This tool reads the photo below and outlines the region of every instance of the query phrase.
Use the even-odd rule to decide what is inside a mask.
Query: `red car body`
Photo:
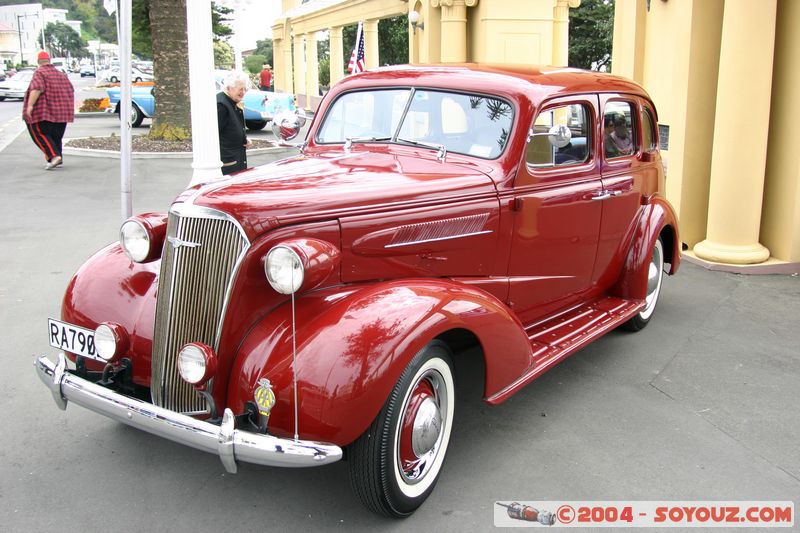
[[[182,308],[159,311],[163,271],[160,247],[143,262],[132,262],[117,242],[103,249],[81,267],[66,290],[61,320],[92,330],[102,323],[118,324],[127,334],[128,395],[145,396],[154,384],[153,353],[185,321],[217,323],[209,341],[217,357],[216,372],[206,388],[218,411],[229,409],[242,429],[261,379],[269,378],[275,399],[267,432],[277,438],[324,442],[344,448],[355,445],[381,417],[413,359],[433,343],[444,346],[453,365],[458,366],[458,350],[471,346],[480,350],[485,366],[484,400],[496,405],[584,345],[622,324],[639,329],[647,323],[657,300],[663,264],[670,275],[678,269],[681,251],[676,216],[664,196],[664,178],[658,146],[655,107],[641,86],[616,76],[573,70],[464,65],[383,68],[347,78],[331,89],[317,112],[300,155],[187,190],[174,201],[172,212],[224,213],[237,230],[244,249],[216,305],[195,313],[209,287],[187,276],[193,295]],[[360,92],[416,88],[410,105],[427,103],[423,90],[469,94],[473,103],[485,97],[503,102],[509,127],[498,157],[478,157],[466,150],[437,151],[430,146],[389,141],[323,142],[320,129],[341,96]],[[306,263],[303,284],[293,295],[280,294],[265,280],[265,255],[276,246],[287,241]],[[584,160],[559,160],[556,145],[533,148],[539,117],[548,112],[585,129],[577,146]],[[622,109],[635,141],[631,154],[609,158],[602,116],[611,108]],[[387,495],[371,508],[397,517],[411,513],[434,487],[425,480],[423,494]],[[137,218],[157,239],[176,234],[166,214],[148,214]],[[107,365],[81,357],[75,375],[89,381]],[[182,236],[164,244],[164,254],[194,254]],[[427,420],[439,436],[449,402]],[[530,164],[534,151],[553,155],[553,165]],[[446,381],[435,381],[418,395],[421,403]],[[210,256],[193,276],[202,278],[216,260]],[[219,424],[209,412],[192,415]],[[419,481],[407,472],[399,477],[413,484]],[[154,404],[170,407],[152,393]],[[401,442],[396,455],[409,455]]]

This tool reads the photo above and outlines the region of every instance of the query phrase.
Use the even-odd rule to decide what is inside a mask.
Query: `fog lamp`
[[[128,351],[129,345],[129,338],[127,333],[123,327],[115,323],[106,322],[100,324],[95,330],[94,335],[95,349],[98,356],[107,362],[112,363],[118,360]]]
[[[181,376],[185,381],[196,386],[203,385],[216,373],[217,357],[212,348],[202,343],[190,343],[183,346],[178,355],[178,369]]]

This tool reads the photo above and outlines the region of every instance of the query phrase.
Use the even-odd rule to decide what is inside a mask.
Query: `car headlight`
[[[127,352],[129,345],[129,339],[127,333],[123,327],[114,323],[105,322],[100,324],[95,330],[94,335],[95,350],[99,357],[109,363],[112,363],[120,358]]]
[[[274,246],[268,253],[265,262],[265,272],[270,285],[278,292],[282,294],[291,294],[297,291],[303,283],[304,275],[304,266],[302,261],[296,252],[290,248],[282,245]]]
[[[216,355],[211,347],[201,343],[190,343],[183,346],[178,355],[178,369],[181,376],[184,380],[193,385],[203,385],[216,373]]]
[[[141,223],[134,219],[129,219],[124,222],[120,229],[120,243],[127,256],[134,262],[144,262],[150,253],[150,241],[149,234]]]
[[[132,261],[140,263],[151,261],[159,257],[163,245],[167,223],[167,216],[159,213],[147,213],[130,218],[124,222],[120,228],[120,244],[125,253]]]

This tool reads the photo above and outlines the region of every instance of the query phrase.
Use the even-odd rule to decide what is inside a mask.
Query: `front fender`
[[[663,234],[665,239],[664,246],[665,261],[671,263],[669,274],[675,274],[680,264],[681,252],[681,243],[678,230],[677,217],[671,205],[664,199],[660,197],[652,197],[645,207],[630,248],[626,257],[620,277],[610,292],[614,295],[622,298],[644,300],[647,290],[647,274],[651,258],[651,253],[657,239]]]
[[[295,301],[299,427],[301,438],[319,440],[345,446],[363,433],[377,415],[409,361],[429,342],[446,331],[461,328],[473,331],[482,346],[486,360],[485,392],[488,397],[509,385],[527,369],[531,360],[530,343],[519,320],[496,298],[478,289],[445,279],[421,279],[389,282],[356,287],[341,287],[303,296]],[[268,377],[274,389],[276,400],[270,419],[270,432],[279,436],[294,435],[294,406],[292,382],[292,306],[288,302],[274,311],[251,330],[240,349],[233,367],[228,392],[228,405],[238,414],[245,410],[245,402],[252,401],[259,378]]]
[[[100,250],[82,265],[70,281],[63,299],[61,317],[66,322],[94,330],[100,322],[114,322],[120,324],[130,336],[129,352],[124,355],[133,361],[133,381],[149,387],[150,368],[156,297],[156,280],[161,261],[140,264],[130,261],[117,242]],[[86,366],[91,370],[103,370],[103,363],[86,360]]]

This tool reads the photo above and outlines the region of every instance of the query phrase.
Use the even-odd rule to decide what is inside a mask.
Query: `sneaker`
[[[45,166],[45,170],[51,170],[57,166],[58,166],[62,164],[62,159],[60,156],[56,156],[50,160]]]

